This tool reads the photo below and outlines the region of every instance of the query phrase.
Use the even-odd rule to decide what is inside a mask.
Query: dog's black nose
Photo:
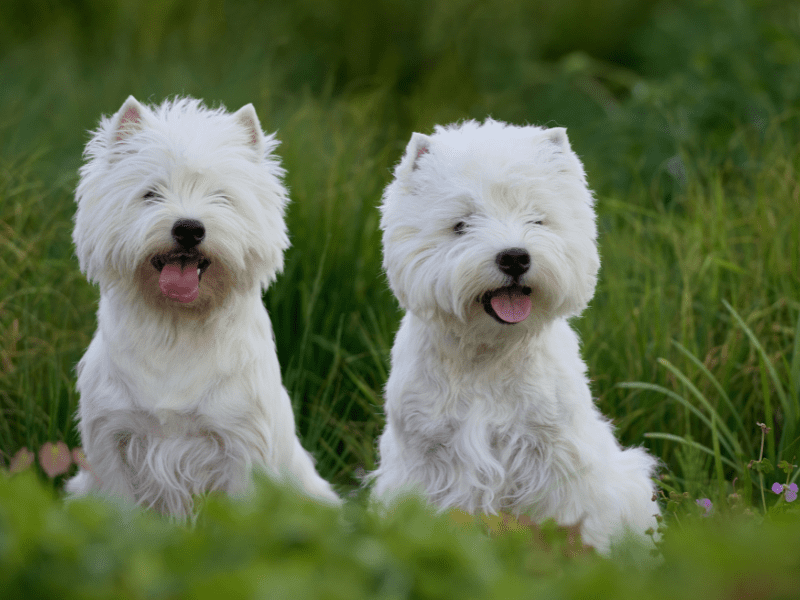
[[[500,270],[504,273],[516,279],[528,271],[530,267],[530,255],[526,250],[519,248],[512,248],[500,252],[496,257],[496,262]]]
[[[199,220],[191,219],[179,219],[173,226],[171,233],[173,238],[178,245],[187,250],[195,247],[204,239],[205,231],[203,224]]]

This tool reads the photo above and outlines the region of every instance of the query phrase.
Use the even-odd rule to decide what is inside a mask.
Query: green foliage
[[[9,478],[0,473],[0,586],[15,597],[176,597],[262,596],[288,598],[450,598],[456,595],[471,598],[494,598],[520,594],[526,580],[523,558],[530,535],[507,535],[497,544],[477,529],[443,516],[433,517],[416,502],[407,501],[382,519],[352,502],[340,510],[317,505],[262,481],[247,501],[235,501],[223,496],[206,498],[197,520],[191,525],[174,524],[148,513],[89,498],[70,502],[64,508],[30,471]],[[558,543],[559,535],[554,529],[549,535]]]
[[[792,550],[800,540],[799,511],[785,511],[760,522],[745,516],[721,518],[684,515],[683,525],[671,528],[660,545],[661,555],[653,563],[641,565],[641,552],[633,547],[620,548],[612,561],[586,551],[576,552],[569,531],[548,524],[538,527],[506,517],[477,521],[458,514],[434,516],[412,499],[380,516],[351,501],[340,510],[320,506],[261,480],[248,498],[236,501],[224,496],[207,496],[194,524],[172,523],[153,514],[92,497],[63,503],[30,470],[13,476],[0,473],[0,585],[8,597],[108,598],[245,597],[305,598],[447,598],[600,597],[642,600],[681,597],[725,598],[736,597],[782,598],[794,596],[800,576],[800,555]]]

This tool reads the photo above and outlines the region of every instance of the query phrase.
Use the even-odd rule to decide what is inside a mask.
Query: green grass
[[[800,126],[800,9],[791,3],[751,0],[598,3],[578,0],[555,10],[548,1],[483,3],[466,0],[438,5],[415,0],[376,3],[367,12],[356,2],[231,3],[209,0],[196,6],[182,0],[148,4],[109,0],[93,8],[83,2],[9,1],[0,18],[0,392],[0,464],[22,447],[36,449],[48,440],[80,445],[72,417],[77,405],[74,367],[93,335],[98,291],[80,275],[70,242],[74,187],[88,130],[132,93],[144,102],[184,93],[233,108],[253,101],[265,130],[277,130],[292,201],[287,217],[292,240],[284,273],[264,296],[274,325],[285,383],[292,397],[303,443],[317,456],[321,473],[345,492],[355,487],[357,470],[375,466],[375,440],[382,427],[381,396],[400,312],[382,274],[377,204],[412,131],[429,132],[435,124],[490,115],[514,122],[566,126],[596,191],[602,267],[597,293],[588,310],[576,322],[598,406],[614,420],[622,443],[644,445],[664,462],[663,491],[711,498],[721,514],[740,504],[761,518],[782,501],[768,490],[777,475],[747,467],[761,456],[761,422],[769,425],[762,456],[773,466],[800,453]],[[669,521],[680,521],[679,511],[668,511]]]

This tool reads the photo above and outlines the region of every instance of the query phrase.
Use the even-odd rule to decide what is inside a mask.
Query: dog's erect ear
[[[571,150],[571,147],[567,136],[566,129],[562,127],[555,127],[544,130],[544,132],[546,139],[555,145],[560,150],[565,152]]]
[[[413,133],[410,141],[407,146],[404,156],[394,172],[397,179],[402,180],[411,177],[414,171],[418,170],[421,157],[431,152],[431,138],[423,134],[417,133]]]
[[[573,151],[567,136],[566,129],[562,127],[555,127],[544,130],[544,136],[546,140],[553,144],[553,153],[551,156],[551,160],[558,164],[558,168],[559,172],[570,173],[579,177],[586,186],[586,177],[583,165]],[[587,197],[590,204],[594,204],[591,194]]]
[[[411,166],[412,170],[417,170],[419,167],[418,163],[422,156],[430,152],[431,139],[426,135],[414,132],[406,149],[406,157],[412,159]]]
[[[249,103],[241,108],[233,115],[237,123],[244,128],[248,135],[247,140],[249,145],[259,151],[263,146],[263,132],[261,129],[260,123],[253,105]]]
[[[113,121],[113,143],[119,142],[143,128],[143,124],[145,109],[131,94],[116,114]]]

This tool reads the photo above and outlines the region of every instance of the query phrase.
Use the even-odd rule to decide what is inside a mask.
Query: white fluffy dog
[[[82,272],[101,288],[97,332],[78,366],[79,426],[88,465],[66,484],[74,496],[98,490],[180,518],[192,512],[192,495],[212,490],[234,493],[247,490],[253,467],[288,482],[309,496],[336,502],[336,496],[298,440],[290,400],[282,384],[271,324],[261,295],[283,266],[283,252],[289,245],[283,216],[288,194],[282,184],[283,170],[272,152],[279,142],[263,133],[252,104],[233,113],[205,108],[198,100],[183,98],[146,108],[131,96],[113,117],[103,119],[86,148],[76,199],[78,206],[73,237]]]
[[[437,128],[433,135],[414,134],[384,196],[382,210],[384,265],[390,284],[406,313],[392,349],[392,368],[385,392],[386,428],[380,439],[380,466],[374,474],[374,494],[385,503],[415,488],[441,508],[457,507],[472,513],[522,512],[538,520],[551,517],[563,525],[579,524],[583,541],[605,552],[627,529],[639,534],[656,525],[651,474],[657,462],[642,449],[621,449],[608,422],[593,405],[577,338],[566,319],[580,313],[593,295],[599,266],[593,201],[580,160],[571,149],[564,128],[517,127],[489,120]]]

